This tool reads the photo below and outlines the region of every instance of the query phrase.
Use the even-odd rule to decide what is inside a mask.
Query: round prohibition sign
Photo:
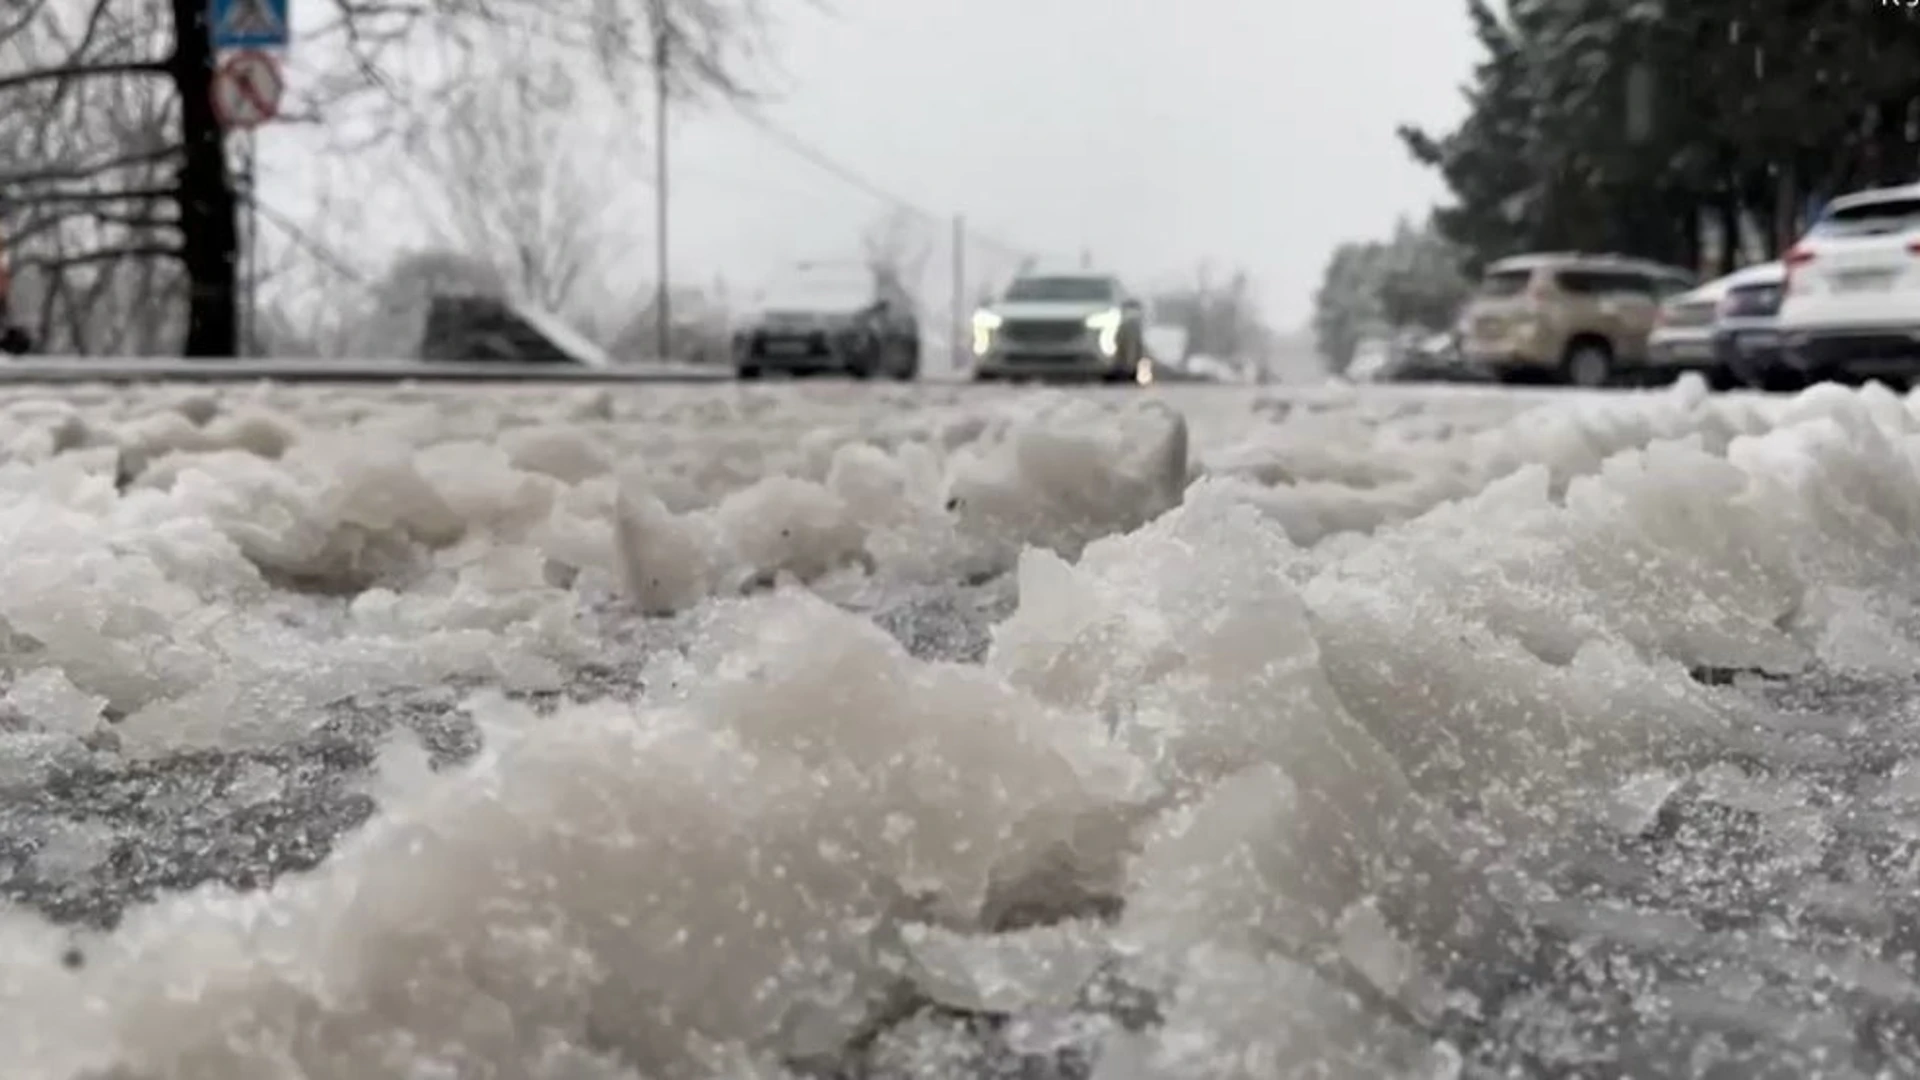
[[[212,104],[221,126],[228,130],[249,130],[269,123],[277,117],[285,93],[285,83],[277,60],[270,54],[255,49],[236,53],[222,61],[212,80]]]

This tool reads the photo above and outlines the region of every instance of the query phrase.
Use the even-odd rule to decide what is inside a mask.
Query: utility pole
[[[971,316],[967,293],[965,258],[966,232],[964,216],[956,214],[952,221],[951,254],[951,302],[952,324],[951,365],[955,373],[965,370],[971,350]]]
[[[670,86],[668,75],[670,35],[665,0],[652,0],[651,13],[654,34],[653,49],[655,108],[656,263],[656,361],[665,363],[671,359],[672,337],[669,226],[668,102]]]
[[[243,239],[241,273],[241,303],[237,314],[236,355],[239,359],[253,358],[258,334],[258,249],[259,219],[257,137],[251,129],[245,134],[242,149],[240,184],[244,213],[242,232]]]

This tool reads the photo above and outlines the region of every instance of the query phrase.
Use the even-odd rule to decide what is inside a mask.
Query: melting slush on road
[[[0,1034],[10,1078],[506,1078],[1089,1075],[1102,1079],[1612,1074],[1866,1075],[1914,1068],[1920,1003],[1910,931],[1919,893],[1914,675],[1920,672],[1920,409],[1881,390],[1713,400],[1690,384],[1668,393],[1597,399],[1331,393],[1276,402],[1204,390],[1158,399],[661,389],[625,402],[606,392],[269,390],[230,397],[87,391],[7,400],[0,468],[0,816]]]

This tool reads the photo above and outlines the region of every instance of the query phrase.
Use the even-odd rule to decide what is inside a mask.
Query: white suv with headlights
[[[1858,192],[1834,200],[1785,258],[1786,278],[1777,327],[1786,359],[1810,376],[1890,376],[1906,380],[1920,374],[1920,184]]]
[[[1102,379],[1112,382],[1150,382],[1152,372],[1144,348],[1144,309],[1112,276],[1084,273],[1026,275],[1014,280],[998,300],[976,312],[971,325],[975,380],[984,381],[1017,378],[1048,379]]]

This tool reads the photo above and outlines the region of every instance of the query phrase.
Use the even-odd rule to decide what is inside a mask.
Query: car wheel
[[[1588,389],[1605,387],[1613,380],[1613,351],[1605,342],[1594,339],[1582,339],[1571,343],[1561,365],[1561,381],[1569,385]]]
[[[898,340],[893,340],[886,345],[882,359],[881,367],[888,376],[898,381],[912,381],[917,375],[917,358],[914,350],[908,343]]]
[[[1741,389],[1745,384],[1745,380],[1729,366],[1722,365],[1708,369],[1706,376],[1709,387],[1716,392],[1725,392]]]
[[[754,366],[744,366],[737,369],[737,379],[744,381],[755,381],[761,379],[763,373],[761,368]]]
[[[33,344],[32,340],[25,330],[19,327],[6,327],[0,334],[0,351],[13,356],[21,356],[31,351]]]
[[[864,336],[848,345],[849,351],[846,356],[845,375],[857,381],[870,381],[879,370],[883,369],[887,359],[886,348],[882,342],[872,336]]]

